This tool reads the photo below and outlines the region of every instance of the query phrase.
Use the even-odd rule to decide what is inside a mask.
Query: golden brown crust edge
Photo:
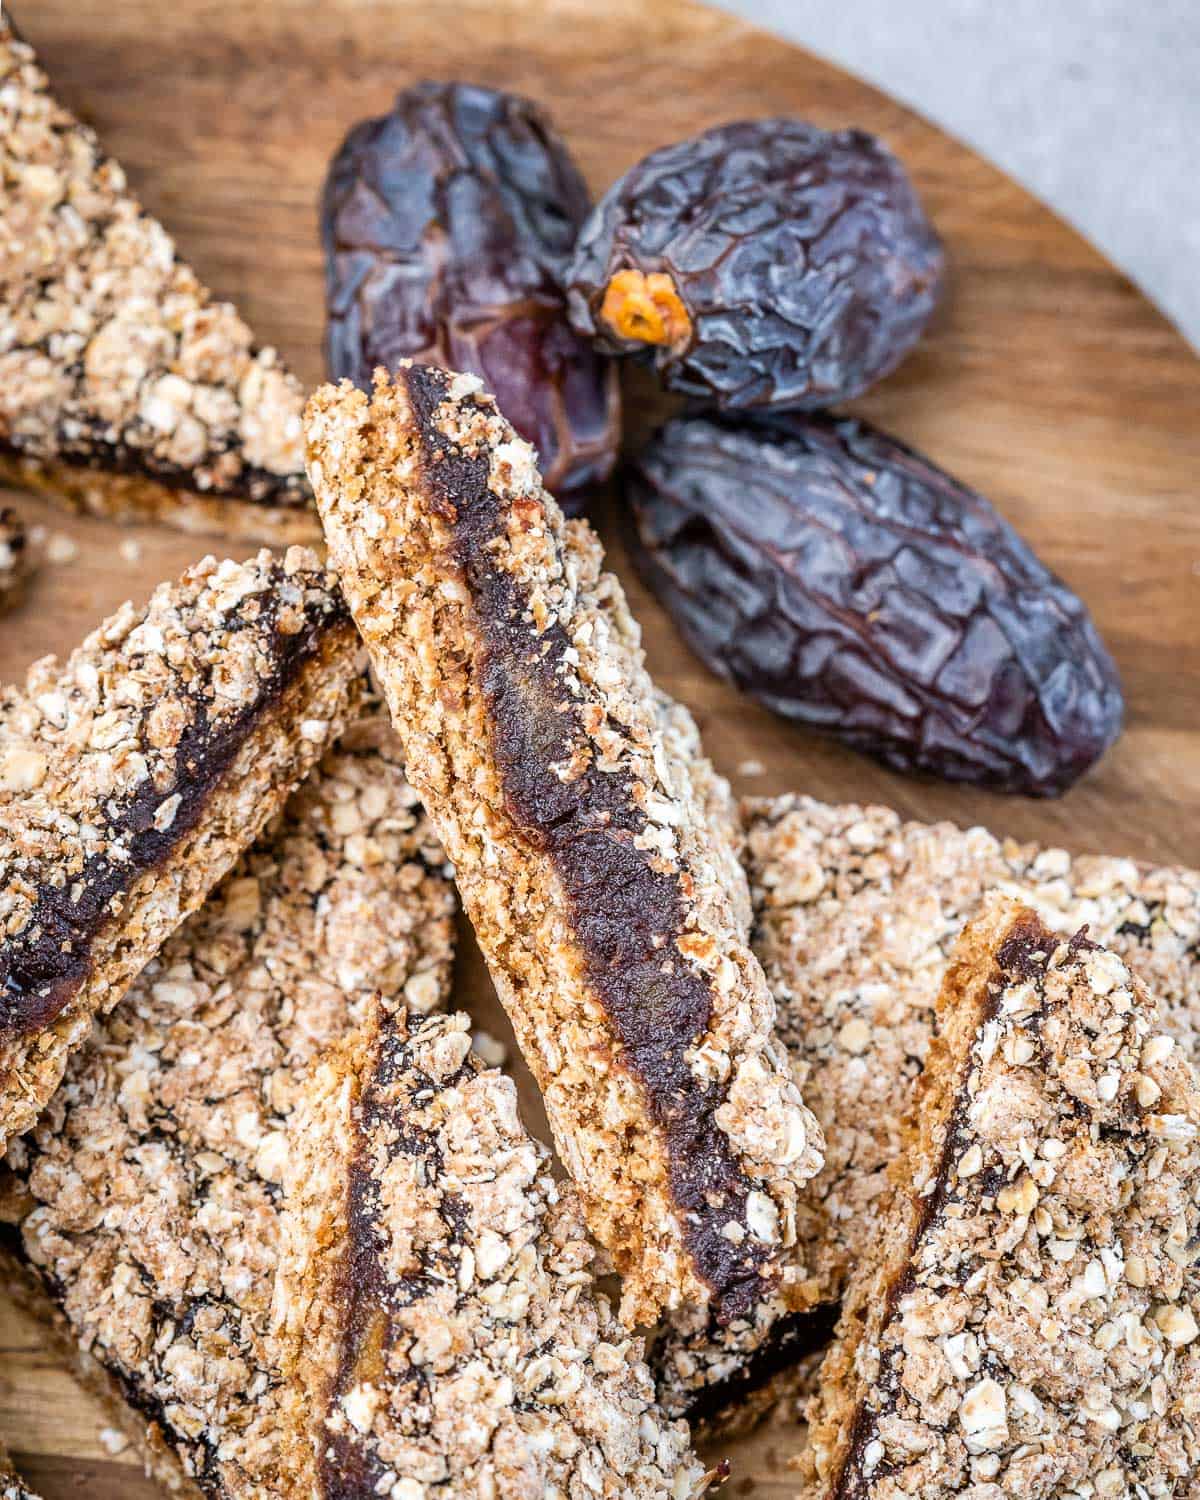
[[[300,506],[268,506],[249,500],[208,495],[163,484],[147,476],[109,472],[84,465],[0,454],[0,485],[9,485],[44,497],[68,513],[95,517],[123,524],[161,524],[196,537],[223,537],[230,541],[263,542],[273,546],[320,545],[324,538],[314,509]]]
[[[995,970],[995,953],[1005,935],[1022,923],[1042,926],[1036,916],[1018,903],[995,898],[965,930],[950,958],[936,1007],[941,1028],[934,1037],[901,1128],[902,1149],[889,1171],[889,1198],[879,1226],[877,1258],[860,1267],[849,1282],[834,1341],[821,1366],[818,1392],[809,1405],[809,1441],[800,1461],[804,1482],[833,1497],[855,1440],[854,1420],[865,1392],[858,1355],[890,1313],[911,1260],[927,1200],[912,1189],[914,1183],[931,1184],[937,1181],[937,1168],[959,1100],[958,1090],[968,1053],[994,1001],[988,987]]]

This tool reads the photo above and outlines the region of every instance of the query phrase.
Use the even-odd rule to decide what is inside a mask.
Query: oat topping
[[[22,600],[28,580],[38,565],[38,549],[17,512],[10,507],[0,507],[0,613],[6,612]]]
[[[30,47],[18,40],[0,15],[0,479],[32,484],[93,513],[164,520],[192,529],[290,539],[312,538],[316,529],[302,462],[302,388],[271,348],[255,349],[250,329],[230,304],[217,302],[179,255],[169,234],[130,194],[120,164],[104,154],[94,134],[56,101]]]
[[[1200,1220],[1200,1091],[1190,1062],[1158,1027],[1157,1005],[1122,959],[1080,933],[1067,940],[1050,931],[1030,908],[997,896],[969,926],[951,958],[938,1006],[938,1023],[872,1247],[853,1271],[836,1340],[824,1363],[805,1468],[813,1494],[838,1500],[969,1495],[984,1500],[1036,1497],[1159,1497],[1191,1495],[1200,1461],[1200,1275],[1194,1265]]]
[[[551,1176],[547,1152],[521,1126],[513,1081],[474,1060],[466,1016],[433,1017],[414,1025],[381,1005],[344,1047],[320,1059],[294,1113],[286,1177],[285,1247],[277,1295],[294,1429],[308,1456],[302,1491],[313,1498],[379,1494],[398,1500],[600,1500],[688,1500],[706,1488],[704,1469],[691,1454],[685,1424],[665,1422],[658,1413],[640,1339],[622,1328],[593,1284],[593,1256],[575,1193]]]
[[[690,791],[685,793],[686,800],[699,805],[709,836],[708,851],[742,933],[749,933],[753,918],[750,889],[744,864],[744,829],[739,807],[727,779],[718,773],[705,753],[697,723],[688,709],[657,688],[654,692],[654,706],[662,741],[662,757],[671,778],[683,784],[686,777],[690,782]]]
[[[280,1237],[281,1184],[288,1160],[288,1123],[309,1066],[322,1047],[345,1038],[379,991],[425,1013],[444,1004],[451,976],[454,899],[443,855],[403,773],[397,742],[377,712],[356,723],[291,799],[284,814],[203,906],[171,939],[69,1066],[64,1082],[35,1131],[10,1146],[8,1164],[26,1201],[21,1232],[25,1253],[65,1315],[72,1335],[157,1429],[160,1442],[207,1495],[278,1498],[282,1394],[270,1314]]]
[[[821,1135],[790,1078],[773,1030],[773,1001],[745,936],[727,826],[710,824],[711,772],[671,757],[671,729],[645,669],[638,628],[587,524],[567,523],[540,483],[532,450],[518,438],[477,383],[416,365],[378,378],[373,398],[346,385],[317,392],[307,415],[309,467],[332,558],[405,744],[407,765],[455,866],[460,891],[527,1060],[542,1089],[561,1158],[580,1189],[590,1226],[625,1278],[624,1316],[650,1322],[660,1308],[709,1301],[730,1316],[757,1303],[777,1281],[793,1241],[797,1191],[820,1165]]]
[[[778,1004],[778,1029],[826,1138],[826,1165],[800,1200],[797,1223],[801,1257],[812,1270],[811,1301],[837,1301],[850,1267],[868,1251],[878,1234],[876,1213],[887,1167],[899,1150],[899,1124],[931,1035],[935,1003],[952,945],[989,890],[998,889],[1032,905],[1056,932],[1069,934],[1083,927],[1127,962],[1161,1001],[1164,1027],[1194,1057],[1200,1055],[1200,873],[1174,868],[1151,868],[1126,859],[1078,855],[995,838],[983,829],[905,822],[887,808],[827,804],[794,796],[745,802],[746,859],[756,911],[755,946]],[[718,1330],[700,1313],[681,1314],[661,1349],[658,1376],[667,1409],[682,1412],[726,1382],[745,1382],[756,1361],[772,1366],[780,1340],[805,1343],[812,1335],[805,1319],[783,1320],[781,1307],[763,1306],[754,1317]]]
[[[337,735],[358,675],[359,646],[337,590],[312,553],[295,547],[281,561],[265,551],[244,564],[207,559],[156,591],[142,610],[127,604],[86,639],[64,664],[50,657],[31,666],[23,689],[6,689],[0,699],[0,1016],[0,1137],[27,1129],[59,1080],[68,1051],[85,1039],[92,1015],[109,1010],[174,929],[197,907]]]

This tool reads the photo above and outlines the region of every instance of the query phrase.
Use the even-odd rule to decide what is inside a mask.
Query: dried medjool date
[[[893,369],[916,343],[936,304],[944,270],[942,248],[900,163],[873,137],[856,129],[830,133],[793,118],[731,123],[648,155],[605,194],[581,231],[567,279],[572,325],[607,352],[650,356],[667,387],[725,408],[818,408],[855,396]]]
[[[628,474],[627,490],[636,528],[635,553],[641,571],[706,665],[777,712],[821,729],[895,768],[1047,797],[1067,789],[1113,742],[1122,724],[1123,704],[1118,675],[1085,607],[987,501],[905,446],[864,423],[818,415],[749,419],[683,416],[661,428]]]
[[[608,475],[614,462],[620,433],[616,371],[568,325],[561,276],[591,199],[563,141],[537,107],[519,97],[467,84],[424,82],[400,93],[390,114],[362,122],[351,131],[331,163],[321,204],[328,310],[327,359],[330,375],[367,387],[376,365],[392,369],[403,356],[480,375],[516,429],[537,447],[548,488],[564,501]]]

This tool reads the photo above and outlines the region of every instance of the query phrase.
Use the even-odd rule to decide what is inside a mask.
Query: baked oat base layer
[[[203,494],[164,484],[144,475],[108,472],[99,467],[0,454],[0,485],[11,485],[43,496],[70,513],[94,516],[121,523],[161,523],[194,536],[221,536],[229,540],[259,541],[278,546],[322,543],[322,532],[314,511],[300,506],[272,508],[251,501]]]
[[[256,348],[250,330],[232,306],[215,300],[177,251],[169,234],[129,192],[121,165],[104,153],[95,135],[56,100],[31,48],[16,37],[0,12],[0,179],[5,193],[0,245],[0,480],[31,485],[93,514],[153,519],[189,530],[215,530],[279,541],[314,539],[316,528],[302,462],[302,387],[270,348]]]

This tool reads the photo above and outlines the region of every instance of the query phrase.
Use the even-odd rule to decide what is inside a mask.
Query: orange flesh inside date
[[[663,345],[680,348],[687,344],[692,334],[691,320],[669,273],[646,273],[631,269],[625,269],[615,273],[607,284],[600,314],[601,319],[621,338],[653,345]]]

